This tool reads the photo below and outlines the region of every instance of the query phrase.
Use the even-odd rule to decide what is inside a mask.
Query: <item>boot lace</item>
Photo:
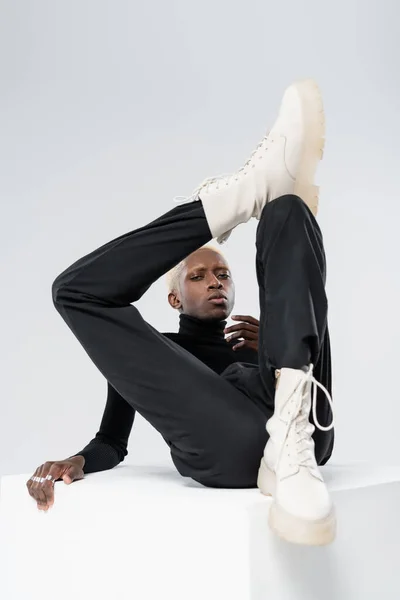
[[[297,447],[296,458],[296,465],[310,468],[315,466],[315,458],[313,450],[313,442],[311,436],[315,428],[309,421],[309,412],[305,399],[308,394],[307,389],[309,382],[312,388],[311,403],[313,418],[316,427],[322,431],[329,431],[334,427],[333,408],[333,402],[331,396],[326,388],[319,382],[315,378],[313,374],[313,365],[311,364],[309,369],[302,377],[283,407],[283,409],[288,406],[288,420],[285,438],[286,442],[282,447],[281,454],[289,448],[288,436],[292,433],[295,438]],[[317,416],[317,397],[318,387],[323,391],[328,401],[332,415],[331,423],[327,426],[322,426],[319,422]],[[289,459],[293,456],[288,452]]]
[[[176,196],[172,201],[178,204],[183,204],[188,203],[194,201],[198,198],[200,192],[203,190],[207,191],[210,185],[216,183],[221,183],[221,185],[224,181],[226,185],[229,185],[229,182],[234,175],[232,174],[223,174],[211,177],[206,179],[194,190],[190,196]]]
[[[236,181],[238,180],[241,173],[246,174],[246,170],[252,162],[254,157],[264,145],[266,150],[269,148],[267,142],[272,140],[268,140],[269,130],[260,142],[256,147],[246,162],[236,173],[222,174],[205,179],[189,196],[176,196],[172,201],[178,204],[185,204],[197,200],[200,192],[204,190],[207,191],[210,185],[217,184],[216,190],[222,185],[228,186],[232,179]],[[252,164],[253,169],[256,164]]]

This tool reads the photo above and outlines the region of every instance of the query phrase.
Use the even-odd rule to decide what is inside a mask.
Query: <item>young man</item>
[[[333,447],[330,350],[325,289],[325,259],[322,236],[315,218],[319,194],[314,184],[314,174],[323,149],[324,115],[319,89],[312,80],[296,82],[286,90],[276,122],[241,170],[230,177],[208,179],[184,202],[147,225],[124,234],[78,260],[56,278],[52,288],[54,305],[108,382],[109,394],[100,433],[83,451],[61,464],[45,462],[27,484],[31,495],[46,505],[53,499],[53,482],[65,474],[65,464],[78,470],[78,474],[113,467],[125,458],[128,437],[136,410],[160,432],[170,447],[171,457],[179,473],[211,487],[258,487],[265,494],[274,496],[269,522],[275,531],[288,541],[311,544],[329,543],[335,535],[335,511],[318,466],[328,461]],[[236,226],[254,217],[259,220],[256,236],[256,271],[259,288],[260,320],[251,322],[258,334],[258,352],[252,347],[232,349],[232,341],[223,339],[225,320],[233,308],[233,289],[226,261],[204,247],[213,237],[223,244]],[[179,334],[162,334],[145,321],[132,303],[140,299],[152,283],[173,268],[178,276],[169,295],[170,304],[181,311]]]

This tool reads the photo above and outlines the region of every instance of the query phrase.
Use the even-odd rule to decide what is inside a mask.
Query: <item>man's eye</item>
[[[193,280],[198,279],[203,277],[199,275],[198,276],[194,276],[189,279]],[[219,276],[224,276],[222,277],[228,278],[230,277],[229,274],[222,274],[224,273],[220,274]]]

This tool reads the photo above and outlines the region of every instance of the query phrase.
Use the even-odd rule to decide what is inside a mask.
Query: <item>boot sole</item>
[[[271,506],[269,514],[269,526],[279,537],[288,542],[298,544],[318,546],[330,544],[335,538],[336,534],[336,518],[333,509],[328,516],[322,519],[312,521],[299,518],[292,515],[286,511],[274,501]],[[257,486],[264,495],[274,497],[276,488],[276,476],[267,466],[262,457],[258,475]]]
[[[294,187],[294,194],[299,196],[307,205],[315,217],[318,211],[319,195],[319,186],[314,185],[314,178],[319,161],[323,158],[323,153],[325,145],[325,116],[321,92],[318,86],[314,80],[310,79],[293,83],[300,98],[305,126],[305,130],[307,134],[304,142],[303,151]]]

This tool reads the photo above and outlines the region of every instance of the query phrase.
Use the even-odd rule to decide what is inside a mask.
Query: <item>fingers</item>
[[[53,463],[47,471],[42,477],[46,477],[47,475],[51,476],[52,480],[48,479],[42,483],[42,490],[44,494],[47,506],[50,507],[54,504],[54,482],[59,478],[60,474],[60,467]]]
[[[258,338],[258,329],[255,331],[251,329],[239,328],[239,329],[230,335],[226,338],[226,342],[236,338],[243,338],[247,340],[257,340]]]
[[[244,340],[236,344],[232,347],[232,350],[236,350],[241,347],[245,347],[246,345],[246,341]]]
[[[69,464],[65,471],[66,472],[63,472],[61,476],[63,480],[66,484],[69,484],[76,480],[82,479],[83,477],[83,471],[78,465],[74,464],[73,465]]]
[[[45,501],[45,497],[41,489],[41,485],[38,481],[34,481],[30,480],[29,491],[30,495],[36,500],[38,509],[44,510],[46,505]],[[39,478],[43,476],[42,474],[44,465],[40,465],[34,472],[34,476]]]
[[[249,315],[234,315],[230,317],[233,319],[231,320],[241,320],[257,326],[258,328],[259,324],[259,320]]]
[[[53,485],[51,481],[47,480],[42,482],[35,482],[37,491],[38,499],[38,508],[42,510],[48,510],[49,506],[48,505],[48,497],[50,497],[49,488],[53,489]],[[39,476],[40,478],[44,478],[47,476],[49,469],[48,463],[43,463],[45,464],[41,466]]]
[[[243,340],[233,346],[232,349],[234,351],[241,347],[245,347],[249,348],[258,352],[258,340],[251,341],[247,340]]]
[[[30,479],[27,483],[29,494],[36,500],[38,509],[41,510],[47,510],[54,502],[54,486],[53,481],[47,479],[41,482]],[[34,475],[38,478],[46,478],[47,475],[50,475],[57,480],[59,473],[59,467],[58,467],[49,461],[41,465],[35,470]]]
[[[235,324],[224,329],[224,333],[228,333],[232,334],[226,337],[226,341],[229,342],[236,339],[242,339],[232,347],[232,351],[242,347],[248,347],[258,352],[259,322],[256,318],[249,315],[232,315],[232,320],[242,320],[242,322]]]
[[[228,327],[224,329],[224,333],[232,332],[236,331],[240,332],[241,331],[251,332],[250,333],[258,335],[259,327],[260,326],[252,324],[250,323],[242,322]]]

